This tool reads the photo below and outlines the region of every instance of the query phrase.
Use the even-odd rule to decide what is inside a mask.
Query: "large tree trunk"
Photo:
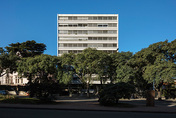
[[[162,100],[161,93],[160,87],[157,91],[158,93],[158,94],[157,98],[158,96],[158,100]]]
[[[87,78],[87,97],[90,97],[89,88],[89,78]]]
[[[91,75],[93,74],[89,74],[89,77],[87,79],[87,97],[90,97],[90,93],[89,92],[90,88],[89,84],[91,79]]]

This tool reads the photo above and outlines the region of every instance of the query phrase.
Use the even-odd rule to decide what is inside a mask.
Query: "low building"
[[[17,72],[13,72],[13,73],[8,75],[6,74],[1,77],[0,78],[0,85],[4,85],[17,86],[18,85],[23,86],[28,83],[28,82],[27,78],[23,78],[19,76]]]

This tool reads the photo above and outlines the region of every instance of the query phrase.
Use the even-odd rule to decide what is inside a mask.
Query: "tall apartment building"
[[[102,50],[109,53],[113,53],[118,51],[118,14],[58,14],[57,17],[57,23],[58,27],[57,29],[58,33],[57,38],[57,43],[58,47],[57,52],[58,57],[64,53],[68,53],[72,52],[74,53],[78,53],[82,52],[85,48],[92,47],[90,48],[95,48],[98,50]]]

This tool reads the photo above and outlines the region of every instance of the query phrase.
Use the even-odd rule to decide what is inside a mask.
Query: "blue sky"
[[[34,40],[38,43],[43,43],[47,45],[47,49],[44,54],[57,55],[57,14],[119,14],[119,51],[130,51],[134,53],[139,51],[143,48],[147,48],[150,44],[167,40],[172,41],[176,38],[176,0],[0,0],[0,47],[4,47],[11,43],[22,42],[29,40]]]

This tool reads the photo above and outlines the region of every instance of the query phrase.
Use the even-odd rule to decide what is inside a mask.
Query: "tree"
[[[109,66],[108,77],[110,78],[111,82],[112,83],[117,81],[117,79],[122,79],[123,77],[120,78],[117,76],[121,74],[117,74],[120,72],[117,73],[117,71],[121,71],[122,68],[121,67],[126,64],[129,59],[131,58],[132,54],[131,52],[115,52],[117,53],[110,54],[110,56],[108,60],[109,60]]]
[[[8,44],[10,45],[5,47],[5,48],[7,51],[8,52],[12,52],[19,55],[19,56],[24,57],[34,57],[34,56],[42,54],[44,51],[45,49],[46,51],[46,45],[42,43],[36,43],[36,41],[32,40],[33,41],[28,41],[20,43],[19,42],[15,43]]]
[[[68,53],[63,54],[60,58],[59,56],[60,60],[60,68],[61,68],[58,72],[58,82],[63,85],[68,87],[69,95],[70,96],[72,96],[72,82],[74,74],[76,74],[75,71],[74,67],[73,66],[75,55],[72,53]]]
[[[45,49],[46,45],[42,43],[37,43],[33,40],[31,41],[27,41],[22,43],[8,44],[10,45],[4,48],[7,50],[4,50],[1,46],[0,49],[0,76],[2,76],[6,74],[11,73],[16,72],[17,68],[17,67],[16,63],[20,61],[20,57],[31,57],[29,56],[33,57],[33,56],[42,54]]]
[[[62,82],[67,85],[70,84],[73,74],[75,74],[75,68],[74,70],[73,66],[75,55],[72,53],[67,53],[69,54],[66,53],[64,54],[60,57],[60,65],[62,69],[61,69],[59,73],[60,73],[60,77],[58,79],[62,84]]]
[[[83,52],[77,55],[76,56],[76,62],[75,62],[76,64],[74,65],[77,65],[77,69],[76,69],[80,74],[81,72],[82,78],[82,80],[85,79],[87,86],[87,96],[90,97],[89,90],[89,86],[90,82],[92,79],[92,74],[95,74],[96,72],[96,68],[98,61],[98,54],[96,49],[90,48],[86,48],[88,49],[83,50]]]
[[[0,77],[6,74],[7,74],[7,77],[9,73],[12,73],[16,71],[17,70],[17,66],[16,63],[19,59],[20,58],[13,53],[11,52],[9,53],[5,52],[2,48],[0,55]]]
[[[57,72],[59,68],[58,67],[58,61],[59,61],[57,57],[48,55],[46,55],[43,54],[38,56],[33,57],[23,58],[18,64],[18,71],[20,75],[28,78],[29,82],[29,86],[36,85],[37,85],[36,88],[41,86],[41,89],[36,89],[39,91],[34,90],[31,86],[30,89],[31,95],[35,94],[35,95],[39,97],[40,99],[49,97],[52,93],[50,88],[47,88],[47,85],[50,85],[55,83],[56,81]]]
[[[111,64],[110,66],[110,56],[108,55],[109,54],[103,51],[97,51],[98,55],[97,62],[98,62],[96,68],[96,74],[98,74],[99,78],[101,84],[107,80],[108,76],[108,72],[111,71],[110,68]]]
[[[156,87],[160,85],[160,83],[164,82],[168,82],[173,80],[172,78],[176,76],[175,65],[175,61],[176,47],[175,42],[176,44],[176,40],[175,40],[170,43],[166,40],[167,41],[155,43],[151,45],[147,48],[143,49],[134,55],[128,62],[128,63],[135,71],[135,77],[137,78],[138,82],[138,83],[142,80],[141,85],[141,89],[143,86],[143,89],[148,82],[151,86],[153,82],[154,83]]]
[[[133,68],[132,68],[126,63],[129,61],[133,54],[131,53],[133,52],[120,52],[116,53],[115,63],[114,64],[116,68],[116,82],[132,82],[134,78],[134,72]]]

